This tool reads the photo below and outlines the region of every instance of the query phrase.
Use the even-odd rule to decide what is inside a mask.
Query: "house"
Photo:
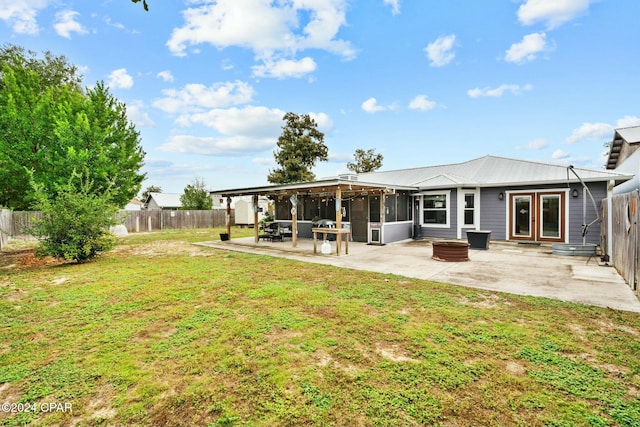
[[[125,206],[122,210],[129,211],[138,211],[142,209],[144,205],[144,203],[136,199],[131,199]]]
[[[269,196],[275,203],[275,219],[281,222],[292,222],[294,213],[300,238],[312,235],[311,229],[319,218],[328,219],[349,227],[354,241],[383,244],[410,238],[419,234],[425,237],[456,239],[466,239],[466,230],[491,230],[491,239],[513,241],[582,243],[584,226],[598,218],[601,200],[607,197],[615,185],[631,179],[633,175],[604,170],[573,168],[557,165],[488,155],[461,163],[396,170],[344,175],[312,182],[215,191],[223,196]],[[599,244],[599,223],[594,223],[585,238],[588,243]],[[591,207],[591,196],[597,203],[598,207]],[[589,192],[583,188],[583,181]]]
[[[634,127],[620,128],[615,130],[612,142],[610,144],[610,148],[607,160],[606,167],[609,170],[615,170],[616,172],[635,175],[634,178],[619,185],[614,190],[614,194],[621,194],[629,192],[636,189],[640,189],[640,125]]]
[[[169,193],[161,193],[151,192],[147,197],[144,204],[145,209],[152,210],[179,210],[182,205],[181,199],[181,194]]]

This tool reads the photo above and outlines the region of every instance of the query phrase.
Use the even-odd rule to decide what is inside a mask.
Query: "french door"
[[[566,192],[528,192],[526,193],[511,193],[509,199],[509,240],[515,240],[559,242],[564,242],[565,238]]]

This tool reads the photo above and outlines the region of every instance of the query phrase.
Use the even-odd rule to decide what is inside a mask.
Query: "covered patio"
[[[310,182],[214,191],[226,199],[227,218],[226,222],[228,238],[233,239],[230,216],[232,197],[245,196],[252,196],[253,214],[254,244],[268,244],[270,239],[261,239],[258,209],[258,197],[267,197],[275,203],[275,221],[284,224],[291,229],[291,248],[297,248],[300,237],[311,237],[315,231],[322,233],[322,229],[316,228],[319,219],[332,223],[332,233],[348,241],[370,242],[373,230],[373,239],[381,240],[380,234],[386,218],[385,211],[388,207],[389,200],[393,200],[393,212],[397,211],[396,197],[399,193],[402,198],[400,210],[404,213],[400,216],[404,221],[403,238],[411,237],[411,193],[415,188],[403,186],[392,186],[375,183],[358,181],[358,177],[354,175],[347,175],[337,178]],[[287,242],[275,241],[280,245]]]

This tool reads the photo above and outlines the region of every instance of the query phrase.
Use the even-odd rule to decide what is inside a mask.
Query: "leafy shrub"
[[[109,191],[98,194],[92,191],[92,183],[84,179],[83,176],[75,172],[66,184],[58,186],[55,198],[45,192],[44,186],[31,182],[35,192],[36,201],[34,208],[42,212],[43,216],[41,220],[37,221],[30,231],[35,236],[40,240],[36,248],[36,256],[50,256],[83,263],[92,259],[101,253],[110,250],[115,246],[116,238],[109,230],[110,226],[115,225],[114,217],[119,208],[111,202]]]

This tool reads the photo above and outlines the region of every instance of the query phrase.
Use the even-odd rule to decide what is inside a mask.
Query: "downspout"
[[[574,174],[579,181],[583,187],[583,193],[586,192],[589,196],[592,202],[596,215],[596,219],[590,223],[586,225],[586,201],[583,196],[583,222],[582,226],[583,246],[586,241],[586,235],[588,232],[590,226],[596,223],[600,223],[602,220],[596,203],[591,192],[584,181],[581,178],[575,171],[573,166],[571,165],[567,167],[567,179],[569,171],[570,171]]]

